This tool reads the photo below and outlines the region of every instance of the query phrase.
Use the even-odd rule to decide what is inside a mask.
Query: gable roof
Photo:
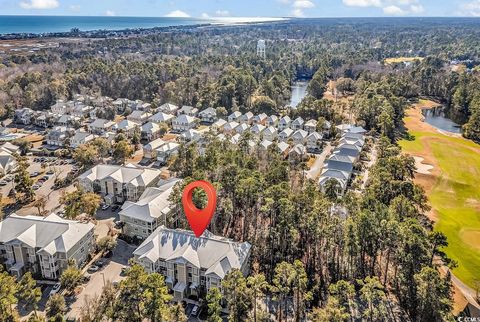
[[[128,183],[137,186],[146,186],[160,176],[161,172],[160,170],[145,168],[140,168],[130,165],[124,166],[100,164],[88,170],[79,177],[80,181],[86,179],[91,181],[108,179],[112,179],[125,184]]]
[[[16,241],[22,242],[33,248],[39,248],[38,252],[44,251],[52,255],[57,252],[67,252],[76,244],[88,233],[94,228],[94,224],[90,223],[82,223],[63,219],[54,214],[45,217],[33,216],[20,216],[12,214],[0,223],[0,243],[6,243]]]
[[[159,260],[187,262],[198,268],[206,270],[205,275],[213,275],[223,279],[228,272],[233,268],[241,269],[244,263],[248,260],[250,252],[251,246],[248,242],[239,243],[226,238],[214,235],[207,231],[199,238],[189,231],[177,229],[168,229],[164,226],[160,226],[135,250],[133,254],[140,259],[147,259],[152,262]]]

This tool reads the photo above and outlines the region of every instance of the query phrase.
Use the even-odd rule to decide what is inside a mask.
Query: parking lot
[[[34,183],[33,187],[37,197],[46,197],[46,203],[45,210],[50,212],[60,207],[60,199],[63,191],[73,191],[75,187],[71,186],[55,190],[53,187],[56,178],[64,179],[74,166],[72,160],[65,160],[52,157],[42,159],[32,156],[28,157],[29,166],[27,170],[30,173]],[[9,174],[0,180],[1,183],[0,190],[2,197],[6,198],[14,187],[14,174]],[[17,210],[16,213],[20,215],[28,215],[35,214],[38,212],[36,208],[30,206]],[[42,163],[44,164],[44,168],[42,168]]]
[[[78,317],[84,305],[87,298],[93,298],[100,295],[105,284],[109,282],[118,282],[126,277],[122,276],[121,275],[122,268],[128,266],[128,261],[132,256],[135,246],[129,245],[121,240],[118,240],[117,246],[114,250],[111,258],[101,259],[105,261],[105,265],[95,272],[91,274],[87,273],[85,274],[90,275],[90,280],[87,284],[83,286],[83,290],[77,296],[76,300],[70,307],[67,317]]]

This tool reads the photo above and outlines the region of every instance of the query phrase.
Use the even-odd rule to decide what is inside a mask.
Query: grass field
[[[418,60],[420,61],[424,59],[421,57],[397,57],[395,58],[386,58],[384,62],[386,63],[384,64],[393,64],[407,62],[412,62]]]
[[[435,229],[444,232],[448,238],[449,245],[445,251],[452,259],[457,261],[459,267],[454,270],[455,275],[466,284],[474,288],[474,280],[480,280],[480,159],[480,145],[460,137],[442,133],[422,121],[421,108],[426,107],[432,102],[421,101],[414,109],[409,109],[405,122],[410,134],[415,138],[410,141],[404,140],[399,143],[406,153],[424,158],[426,163],[435,167],[430,174],[420,174],[416,175],[416,181],[425,188],[433,211],[428,215],[436,222]]]

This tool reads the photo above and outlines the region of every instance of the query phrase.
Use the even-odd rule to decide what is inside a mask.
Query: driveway
[[[112,258],[106,259],[108,261],[106,265],[98,271],[92,274],[90,280],[83,288],[80,294],[78,294],[75,302],[70,307],[70,311],[66,314],[67,318],[79,318],[82,309],[87,299],[91,299],[101,295],[104,285],[109,282],[117,282],[125,278],[124,276],[120,276],[122,268],[128,266],[128,261],[132,256],[132,254],[136,247],[128,244],[121,240],[117,240],[118,243],[116,248],[114,249]]]
[[[315,156],[315,160],[312,166],[306,173],[307,178],[310,179],[316,180],[320,176],[325,160],[330,154],[333,148],[330,143],[329,141],[325,146],[321,154]]]

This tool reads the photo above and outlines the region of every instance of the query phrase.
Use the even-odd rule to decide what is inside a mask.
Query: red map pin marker
[[[182,199],[183,208],[191,228],[197,237],[201,236],[207,227],[211,220],[215,211],[216,205],[216,193],[215,189],[211,183],[205,181],[200,180],[191,183],[186,186],[183,192]],[[193,195],[194,188],[200,188],[204,190],[207,194],[208,202],[204,209],[198,209],[194,204],[192,199]]]

